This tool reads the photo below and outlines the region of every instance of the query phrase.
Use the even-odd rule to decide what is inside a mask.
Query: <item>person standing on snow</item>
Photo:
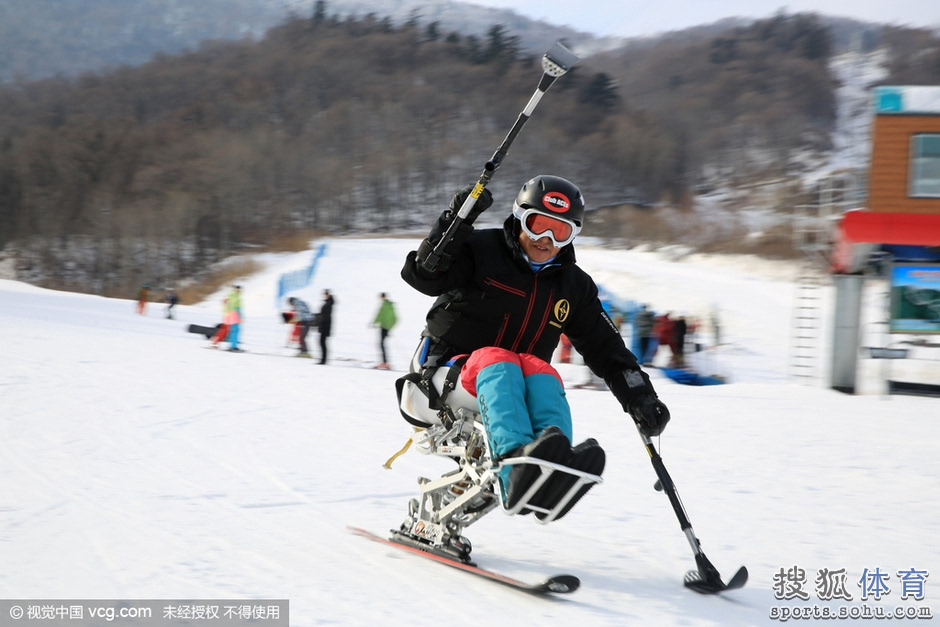
[[[378,327],[379,331],[379,345],[381,356],[381,362],[375,368],[387,370],[390,369],[388,362],[386,347],[385,342],[391,330],[397,322],[397,316],[394,305],[387,297],[385,292],[379,294],[380,301],[380,306],[373,321],[373,326]]]
[[[241,317],[241,289],[239,285],[234,285],[231,291],[223,303],[223,322],[218,332],[212,339],[210,346],[215,347],[221,341],[229,341],[229,346],[228,350],[232,352],[242,352],[238,345]]]
[[[335,300],[328,289],[323,290],[324,301],[319,314],[319,323],[318,327],[321,356],[320,365],[325,365],[328,357],[328,352],[327,339],[330,337],[332,328],[332,314]]]
[[[593,279],[576,265],[573,241],[582,228],[585,202],[578,187],[558,176],[539,175],[523,185],[502,228],[474,231],[471,223],[494,202],[491,193],[484,189],[467,219],[446,247],[435,271],[430,272],[422,266],[470,193],[470,186],[457,193],[418,249],[408,254],[400,276],[420,293],[438,297],[427,315],[424,335],[430,343],[422,367],[436,369],[457,356],[466,356],[457,383],[476,398],[493,458],[530,456],[600,476],[605,464],[605,452],[593,438],[572,448],[572,420],[561,377],[549,362],[562,333],[566,334],[589,368],[603,379],[643,433],[651,437],[661,434],[670,418],[668,409],[658,398],[649,379],[603,308]],[[513,509],[540,474],[537,466],[521,464],[502,469],[500,479],[504,508]],[[544,486],[527,502],[549,508],[574,486],[572,474]],[[561,518],[594,483],[582,488],[555,519]]]
[[[651,365],[651,359],[648,359],[649,348],[653,334],[654,320],[654,314],[644,303],[636,314],[634,326],[634,330],[639,340],[640,353],[639,358],[643,366]]]
[[[671,317],[671,312],[667,312],[659,316],[656,316],[654,320],[653,334],[657,339],[657,350],[649,357],[648,361],[652,363],[656,355],[656,353],[660,347],[670,347],[670,351],[672,351],[671,347],[673,343],[673,333],[674,329]],[[674,353],[670,358],[670,364],[674,359]]]
[[[167,303],[166,314],[166,319],[173,319],[173,311],[179,300],[179,298],[176,292],[173,288],[167,288],[163,301]]]
[[[686,366],[685,359],[685,346],[688,329],[688,325],[684,315],[680,315],[674,322],[673,327],[673,344],[671,348],[674,354],[675,368],[683,368]]]
[[[228,322],[231,318],[229,311],[228,298],[226,297],[223,301],[222,308],[223,312],[222,319],[222,323],[218,325],[217,330],[211,339],[209,347],[212,348],[217,348],[219,343],[225,340],[228,336],[230,326]]]
[[[145,283],[138,289],[136,311],[139,315],[146,315],[146,307],[149,300],[150,285]]]
[[[308,350],[306,339],[313,321],[314,316],[306,302],[296,297],[289,297],[288,302],[292,310],[292,317],[297,329],[296,335],[299,346],[298,357],[310,358],[311,356]]]

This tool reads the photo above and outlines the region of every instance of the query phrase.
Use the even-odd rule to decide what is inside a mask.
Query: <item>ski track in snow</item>
[[[582,578],[582,588],[569,597],[548,600],[520,593],[367,541],[345,530],[352,524],[380,533],[399,525],[421,476],[438,476],[453,465],[409,451],[387,471],[380,465],[406,441],[410,427],[399,417],[392,383],[399,374],[357,367],[377,359],[377,333],[370,325],[381,291],[388,291],[402,320],[389,339],[393,365],[403,368],[418,339],[430,299],[411,291],[398,277],[401,260],[417,240],[330,240],[312,285],[297,293],[318,310],[323,287],[337,295],[333,364],[289,358],[274,292],[277,275],[306,265],[311,253],[259,256],[268,269],[244,280],[246,354],[204,350],[205,338],[184,332],[187,324],[216,324],[224,291],[199,305],[178,307],[177,320],[165,320],[159,303],[138,317],[132,302],[51,291],[0,280],[0,408],[0,562],[0,595],[4,598],[233,598],[289,598],[292,625],[437,625],[458,615],[496,625],[746,625],[779,624],[767,618],[771,607],[796,603],[774,599],[773,576],[780,568],[805,568],[810,595],[817,568],[847,568],[856,604],[862,569],[940,568],[940,514],[932,496],[940,493],[939,425],[936,399],[846,395],[788,380],[785,371],[794,280],[785,267],[711,258],[666,261],[653,253],[605,250],[586,241],[577,248],[580,264],[616,295],[695,315],[720,311],[728,344],[712,361],[733,374],[729,385],[699,388],[678,385],[650,371],[674,418],[658,445],[706,553],[726,580],[744,563],[752,573],[747,587],[720,597],[702,597],[682,587],[682,576],[695,562],[666,497],[652,489],[655,476],[631,423],[609,392],[569,389],[576,441],[595,436],[609,453],[605,480],[564,519],[548,526],[494,512],[466,530],[479,565],[528,581],[566,572]],[[583,365],[558,366],[569,386],[588,377]],[[928,579],[926,605],[936,605],[937,587]],[[899,591],[881,605],[901,605]]]

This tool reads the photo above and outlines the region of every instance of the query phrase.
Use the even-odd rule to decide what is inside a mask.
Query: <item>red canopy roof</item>
[[[887,213],[862,210],[854,210],[844,213],[841,223],[841,229],[844,239],[851,243],[870,243],[927,246],[940,246],[940,214]]]

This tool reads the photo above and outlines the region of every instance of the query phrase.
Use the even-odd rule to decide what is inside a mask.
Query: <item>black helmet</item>
[[[516,197],[513,208],[513,215],[521,224],[523,232],[533,240],[549,235],[557,248],[571,243],[580,231],[583,223],[584,211],[584,201],[580,191],[574,184],[560,177],[549,175],[539,175],[525,183]],[[552,220],[557,220],[556,225],[552,226]]]

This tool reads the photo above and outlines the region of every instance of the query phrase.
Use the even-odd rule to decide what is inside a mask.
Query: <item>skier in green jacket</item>
[[[385,292],[378,294],[381,301],[380,306],[373,321],[373,326],[378,327],[380,332],[379,339],[379,343],[381,355],[381,362],[375,368],[387,370],[390,369],[387,356],[385,341],[391,330],[397,322],[397,316],[393,302],[388,299]]]

